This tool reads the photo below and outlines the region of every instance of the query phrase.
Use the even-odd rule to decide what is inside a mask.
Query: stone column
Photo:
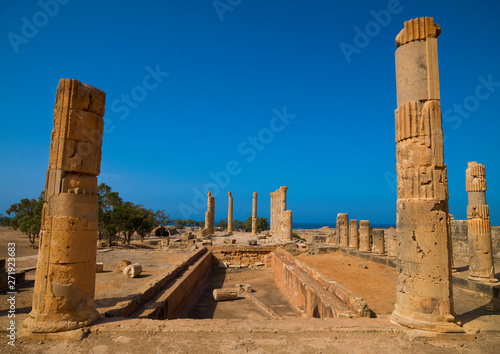
[[[454,323],[452,296],[450,243],[448,231],[448,192],[446,166],[444,162],[442,124],[441,120],[437,46],[437,38],[442,30],[434,22],[433,18],[426,17],[406,21],[403,29],[396,38],[396,55],[397,108],[395,112],[397,177],[397,224],[398,256],[397,299],[392,317],[393,322],[412,328],[445,332],[464,331]]]
[[[210,192],[207,192],[207,210],[205,213],[205,226],[206,234],[208,235],[212,234],[211,227],[211,219],[212,221],[211,212],[211,204],[212,192],[208,191]]]
[[[293,228],[292,219],[292,211],[290,210],[286,210],[282,213],[284,214],[283,219],[283,229],[282,233],[285,240],[287,240],[291,241],[292,239],[292,232]]]
[[[360,220],[360,224],[359,233],[360,244],[359,251],[364,252],[369,252],[371,251],[370,240],[370,222],[367,220]]]
[[[356,219],[352,219],[349,223],[349,247],[351,248],[358,249],[359,247],[359,237],[358,220]]]
[[[274,236],[274,217],[273,213],[274,209],[274,202],[273,193],[270,193],[270,234]]]
[[[349,245],[349,239],[348,218],[348,214],[344,213],[339,213],[337,216],[336,225],[337,233],[340,247],[348,247]]]
[[[210,234],[214,234],[215,232],[215,197],[211,196],[209,200],[210,206]]]
[[[49,164],[46,180],[38,257],[35,280],[32,310],[25,324],[30,332],[53,332],[69,330],[89,325],[100,316],[94,306],[98,213],[97,176],[100,172],[102,138],[104,122],[105,93],[89,85],[81,84],[78,80],[61,79],[57,88],[52,131]]]
[[[252,217],[252,235],[257,235],[257,194],[255,191],[253,194]]]
[[[473,162],[469,162],[466,172],[466,190],[468,193],[468,204],[467,208],[468,228],[469,264],[469,279],[485,282],[498,282],[498,279],[496,279],[492,254],[492,246],[489,213],[489,208],[486,202],[486,186],[485,169],[484,165]]]
[[[227,231],[228,235],[232,235],[233,233],[233,198],[231,192],[228,192],[228,224]]]
[[[384,234],[384,230],[380,229],[373,229],[372,232],[373,243],[372,244],[372,253],[375,254],[381,255],[385,253]]]

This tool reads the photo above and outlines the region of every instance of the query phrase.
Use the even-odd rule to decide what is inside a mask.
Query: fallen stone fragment
[[[235,289],[214,289],[213,294],[215,302],[216,301],[224,301],[233,300],[237,299],[238,293],[239,292]]]
[[[119,272],[123,272],[124,268],[127,267],[127,266],[132,264],[132,262],[128,260],[122,260],[118,263],[117,268]]]
[[[130,278],[134,278],[141,274],[142,272],[142,266],[139,264],[137,263],[126,266],[123,270],[123,274],[126,276]]]
[[[359,263],[358,266],[359,267],[362,269],[368,269],[368,267],[366,263]]]
[[[257,245],[257,240],[255,239],[250,239],[248,242],[249,245],[253,246]]]
[[[252,292],[252,290],[251,285],[247,284],[236,284],[235,287],[239,295],[240,294],[244,294]]]
[[[96,263],[96,273],[102,273],[103,271],[103,263]]]

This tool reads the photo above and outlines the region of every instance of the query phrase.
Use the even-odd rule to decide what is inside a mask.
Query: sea
[[[335,228],[337,224],[333,223],[307,223],[293,222],[293,229],[317,229],[321,228],[325,226],[329,226],[331,228]],[[378,228],[383,228],[394,227],[397,225],[389,224],[370,224],[371,227]]]

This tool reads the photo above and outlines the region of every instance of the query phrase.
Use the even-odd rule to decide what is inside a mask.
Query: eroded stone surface
[[[254,192],[253,195],[252,214],[252,235],[257,235],[257,193]]]
[[[360,245],[359,250],[362,252],[370,252],[371,250],[370,235],[370,224],[369,220],[360,220],[359,225],[360,223],[359,232],[359,239]]]
[[[336,222],[337,236],[339,246],[344,247],[348,247],[349,245],[349,237],[348,218],[348,214],[344,213],[339,213],[337,216]]]
[[[101,152],[105,98],[105,92],[71,79],[61,79],[57,88],[49,164],[46,180],[39,251],[32,310],[25,324],[31,332],[53,332],[73,329],[90,324],[99,316],[94,307],[94,300],[96,268],[97,228],[98,200],[97,191],[97,176],[100,172]]]
[[[468,207],[467,205],[469,260],[469,278],[475,280],[485,282],[499,282],[495,277],[495,273],[492,252],[491,232],[489,214],[489,207],[486,201],[486,188],[485,166],[476,162],[469,162],[466,172],[466,190],[468,193]]]
[[[292,240],[292,213],[290,210],[286,210],[287,206],[286,202],[286,198],[287,186],[281,186],[279,189],[272,193],[270,193],[271,201],[271,212],[270,231],[271,235],[286,239],[287,240]]]
[[[228,192],[228,226],[227,231],[228,235],[232,235],[233,233],[233,198],[231,192]]]
[[[356,219],[351,219],[349,222],[349,247],[352,248],[358,249],[359,247],[359,235],[358,220]]]
[[[442,123],[441,119],[437,49],[437,37],[440,33],[440,29],[431,18],[426,17],[405,22],[405,27],[397,37],[396,64],[397,102],[398,107],[395,112],[397,173],[397,225],[398,259],[397,299],[392,317],[394,322],[413,328],[445,332],[463,331],[454,321],[452,301],[451,272],[451,247],[448,228],[448,192],[446,166],[444,162]]]

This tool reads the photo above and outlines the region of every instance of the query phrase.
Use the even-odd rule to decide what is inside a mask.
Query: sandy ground
[[[319,270],[322,274],[344,286],[365,299],[370,309],[378,315],[389,314],[393,311],[396,298],[396,269],[388,266],[346,255],[339,252],[314,255],[301,255],[297,257],[307,264]]]

